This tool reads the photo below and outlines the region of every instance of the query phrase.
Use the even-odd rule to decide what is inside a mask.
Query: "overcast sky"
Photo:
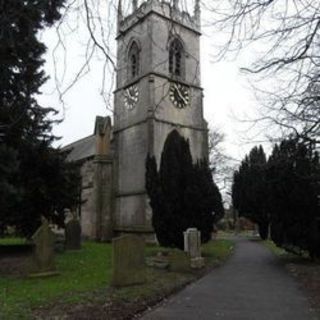
[[[95,116],[99,115],[103,116],[112,114],[105,108],[105,102],[100,94],[102,82],[103,56],[90,65],[90,72],[75,85],[64,97],[64,103],[62,104],[55,86],[55,69],[58,70],[58,79],[63,82],[62,87],[65,89],[81,66],[86,48],[85,31],[80,28],[66,41],[67,49],[67,56],[65,57],[61,48],[56,53],[56,68],[54,68],[52,53],[57,42],[57,38],[55,30],[46,31],[42,36],[48,48],[46,71],[51,78],[43,88],[43,94],[40,98],[40,102],[46,106],[52,106],[60,111],[60,116],[64,116],[63,123],[55,127],[54,133],[62,137],[58,145],[65,145],[93,133]],[[229,155],[240,160],[253,144],[248,144],[246,140],[252,133],[245,130],[249,124],[244,124],[238,119],[244,119],[249,116],[253,117],[257,103],[251,90],[246,76],[240,73],[240,67],[246,65],[250,53],[243,52],[236,60],[213,63],[212,55],[215,49],[214,44],[217,35],[212,34],[212,30],[205,28],[201,40],[201,55],[202,85],[204,89],[204,107],[205,117],[210,126],[218,127],[226,134],[225,149]],[[113,87],[108,80],[104,87]],[[256,136],[255,140],[262,139]]]

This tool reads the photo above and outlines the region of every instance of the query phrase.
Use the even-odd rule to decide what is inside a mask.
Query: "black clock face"
[[[139,99],[139,91],[137,85],[133,85],[126,89],[125,88],[124,97],[124,101],[125,107],[129,110],[134,109]]]
[[[182,109],[188,106],[190,101],[189,90],[189,88],[188,87],[178,83],[172,83],[170,86],[170,99],[176,108]]]

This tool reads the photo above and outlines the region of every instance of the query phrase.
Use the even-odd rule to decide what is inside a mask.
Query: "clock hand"
[[[136,101],[136,97],[135,93],[134,93],[130,91],[128,91],[127,94],[128,99],[132,102]]]
[[[177,85],[175,85],[175,87],[177,91],[179,96],[183,101],[183,102],[186,106],[188,103],[186,99],[181,92]]]

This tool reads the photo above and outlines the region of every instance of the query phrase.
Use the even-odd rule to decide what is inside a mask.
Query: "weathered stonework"
[[[65,248],[68,250],[80,250],[81,248],[81,227],[80,223],[78,219],[75,218],[71,220],[66,224],[65,233]]]
[[[156,0],[145,1],[129,16],[125,18],[119,12],[118,58],[117,86],[115,92],[114,136],[115,148],[115,190],[116,194],[114,224],[116,232],[152,232],[151,221],[152,215],[145,190],[145,161],[148,153],[155,156],[159,165],[161,153],[168,134],[175,129],[182,135],[190,141],[191,152],[194,161],[207,156],[207,125],[203,117],[203,108],[202,101],[203,95],[200,80],[200,36],[199,15],[193,17],[170,6],[168,2]],[[183,64],[181,76],[172,76],[169,72],[169,45],[176,37],[183,45]],[[190,103],[186,108],[180,109],[176,108],[170,100],[169,93],[171,83],[180,83],[189,88],[190,96]],[[130,71],[129,49],[134,41],[140,49],[140,61],[138,74],[132,77]],[[139,90],[139,101],[133,108],[128,108],[125,102],[126,90],[134,85]]]
[[[188,228],[184,233],[184,251],[187,252],[187,253],[190,258],[190,264],[191,268],[195,269],[199,269],[204,267],[204,259],[201,255],[201,232],[199,231],[195,228]]]
[[[126,235],[121,237],[113,239],[112,242],[112,285],[118,287],[144,283],[146,279],[145,266],[144,249],[145,251],[145,243],[143,238],[135,235]]]
[[[110,118],[97,117],[94,135],[70,146],[76,148],[70,160],[81,161],[82,185],[82,202],[80,213],[82,232],[86,238],[101,240],[110,240],[114,234],[139,233],[153,237],[152,214],[145,188],[145,161],[148,153],[155,156],[159,165],[162,150],[168,135],[172,130],[176,130],[190,141],[191,152],[194,161],[208,156],[207,124],[203,116],[203,94],[200,79],[200,12],[199,1],[196,0],[194,17],[179,10],[176,5],[170,6],[168,1],[150,0],[139,1],[140,5],[134,6],[134,12],[124,18],[119,5],[118,22],[117,77],[114,98],[114,121],[112,129]],[[182,49],[180,74],[173,75],[169,65],[169,49],[174,40],[178,40]],[[188,104],[183,108],[177,108],[170,99],[170,89],[174,83],[188,88]],[[136,55],[131,59],[132,46]]]
[[[94,187],[94,166],[93,157],[84,161],[81,167],[82,185],[82,189],[81,200],[83,203],[81,206],[80,214],[81,220],[82,235],[86,238],[95,239],[96,231],[96,215],[94,214],[95,210]]]
[[[48,276],[57,275],[55,263],[55,255],[54,250],[55,236],[51,229],[47,220],[42,216],[42,224],[37,230],[32,237],[33,242],[34,246],[32,258],[31,263],[31,270],[30,277],[44,277]]]
[[[78,162],[81,167],[82,185],[81,200],[82,204],[78,210],[81,223],[82,235],[85,238],[102,241],[111,241],[113,233],[113,221],[112,217],[113,205],[113,182],[112,178],[113,172],[113,153],[111,144],[112,134],[112,127],[110,117],[97,117],[95,126],[94,135],[85,138],[65,147],[65,149],[70,150],[69,160]]]

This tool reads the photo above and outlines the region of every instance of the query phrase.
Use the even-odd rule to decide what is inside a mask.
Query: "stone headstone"
[[[196,258],[201,256],[201,232],[199,231],[195,228],[191,228],[184,232],[184,251],[188,253],[189,254],[191,258]]]
[[[78,219],[75,218],[71,220],[66,224],[65,233],[65,246],[67,250],[80,250],[81,248],[81,227],[80,223]]]
[[[127,286],[136,284],[140,284],[145,282],[145,258],[144,254],[145,248],[145,243],[143,238],[135,235],[126,235],[112,240],[112,256],[113,260],[112,279],[112,285],[117,287],[122,286]]]
[[[34,245],[32,260],[32,274],[29,276],[49,276],[57,274],[55,264],[55,256],[54,252],[55,236],[50,227],[48,221],[42,216],[42,224],[35,233],[32,238]]]
[[[195,228],[191,228],[184,232],[184,251],[189,255],[191,263],[191,267],[194,268],[202,268],[204,265],[204,260],[201,256],[201,232],[199,231]]]
[[[190,259],[190,265],[192,269],[200,269],[204,267],[205,265],[204,258],[202,257],[196,257],[198,258],[194,258]]]
[[[189,250],[189,245],[188,247],[189,243],[189,237],[188,230],[189,230],[191,229],[187,229],[187,231],[183,232],[184,238],[184,252],[187,252],[188,254]]]

